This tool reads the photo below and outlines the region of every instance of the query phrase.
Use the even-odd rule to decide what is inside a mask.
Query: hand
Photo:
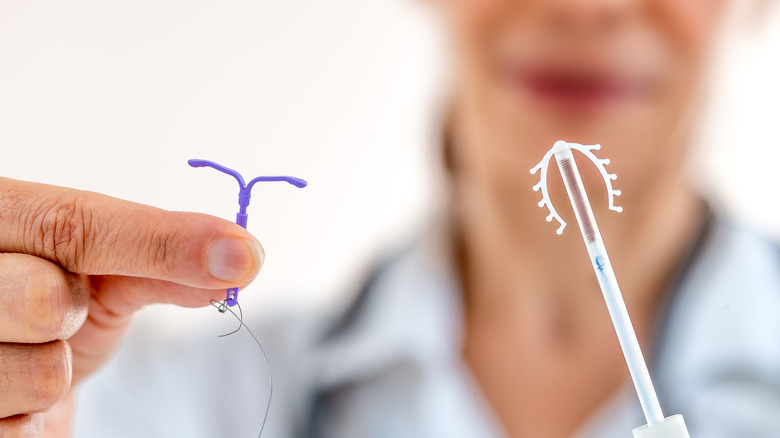
[[[225,288],[246,286],[256,276],[263,262],[263,248],[246,230],[230,222],[203,214],[170,212],[93,193],[0,178],[0,437],[68,437],[73,400],[71,389],[108,359],[129,326],[134,312],[146,304],[162,302],[191,307],[208,305],[210,299],[224,300]]]

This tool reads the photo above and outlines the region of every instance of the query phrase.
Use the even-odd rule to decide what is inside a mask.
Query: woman
[[[609,214],[600,176],[582,164],[585,182],[666,413],[684,413],[693,437],[780,437],[780,254],[772,243],[713,215],[686,175],[686,163],[708,58],[731,5],[725,1],[706,2],[579,0],[436,0],[435,4],[448,24],[455,58],[452,110],[445,144],[452,191],[451,208],[420,241],[381,264],[364,288],[344,311],[270,323],[265,338],[277,373],[276,393],[266,436],[361,437],[620,437],[644,422],[580,236],[571,230],[557,237],[531,188],[537,181],[528,171],[557,139],[600,145],[618,175],[625,213]],[[244,286],[254,278],[262,262],[262,250],[255,239],[229,223],[201,215],[166,212],[97,195],[6,180],[2,182],[3,283],[0,356],[1,378],[0,431],[66,437],[73,411],[73,388],[106,361],[130,323],[132,313],[146,303],[164,301],[193,307],[221,297],[225,287]],[[250,436],[262,414],[263,396],[253,389],[262,380],[251,352],[199,354],[131,343],[109,369],[92,381],[82,397],[78,426],[84,436]],[[188,397],[180,390],[211,369],[228,378],[205,382]],[[564,206],[565,196],[555,174],[550,179],[556,205]],[[138,403],[174,408],[158,416],[136,408]],[[242,386],[248,398],[231,401]]]

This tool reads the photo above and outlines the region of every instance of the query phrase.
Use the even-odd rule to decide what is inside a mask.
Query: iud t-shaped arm
[[[240,189],[238,198],[239,210],[236,216],[236,223],[246,229],[248,216],[246,212],[250,202],[252,188],[258,182],[286,182],[299,188],[307,187],[307,183],[304,179],[286,176],[264,176],[256,177],[246,184],[243,177],[236,171],[211,161],[195,159],[189,159],[188,164],[193,167],[210,167],[224,173],[232,176],[237,180]],[[231,307],[237,304],[237,297],[239,288],[232,288],[227,290],[227,294],[225,303]]]

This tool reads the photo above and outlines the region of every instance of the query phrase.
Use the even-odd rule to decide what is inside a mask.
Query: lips
[[[528,69],[514,72],[511,76],[512,85],[541,103],[560,109],[586,111],[593,111],[617,106],[639,96],[642,89],[639,82],[628,77],[613,73],[597,73],[574,69]]]

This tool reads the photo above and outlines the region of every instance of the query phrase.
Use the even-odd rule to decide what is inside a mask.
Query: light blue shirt
[[[355,438],[497,438],[506,436],[475,384],[461,354],[463,312],[460,292],[442,236],[436,232],[382,267],[344,310],[332,311],[326,309],[264,316],[258,334],[270,357],[275,376],[274,399],[264,437]],[[727,223],[712,222],[670,297],[650,369],[666,415],[684,413],[692,438],[780,438],[780,249],[767,239],[747,229]],[[213,328],[181,338],[158,338],[149,326],[136,328],[114,359],[79,390],[74,437],[257,437],[267,395],[266,370],[251,341],[238,335],[218,340],[213,337]],[[595,412],[574,438],[630,438],[632,429],[645,423],[634,390],[628,383]]]

